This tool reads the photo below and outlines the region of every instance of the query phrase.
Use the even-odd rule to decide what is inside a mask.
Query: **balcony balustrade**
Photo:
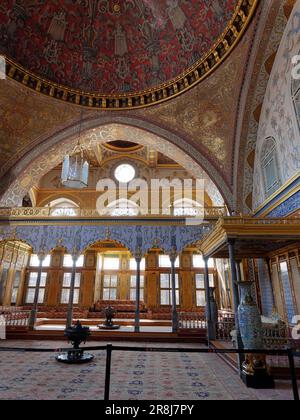
[[[60,208],[42,207],[24,208],[20,207],[18,208],[0,208],[0,219],[53,219],[72,219],[76,218],[85,219],[109,219],[117,217],[120,218],[156,218],[154,217],[179,219],[186,218],[202,218],[206,220],[217,220],[227,214],[227,211],[225,207],[216,207],[194,208],[185,208],[180,211],[176,208],[171,208],[169,212],[163,209],[158,210],[156,215],[149,210],[145,211],[138,209],[137,213],[133,215],[130,209],[123,208],[109,209],[110,213],[100,212],[96,209],[72,208]],[[118,213],[113,214],[114,210]]]

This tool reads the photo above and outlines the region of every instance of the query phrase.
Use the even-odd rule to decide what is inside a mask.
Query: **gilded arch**
[[[94,142],[104,143],[122,139],[131,141],[150,146],[154,149],[177,161],[182,166],[188,170],[191,175],[197,178],[205,178],[214,198],[215,205],[222,205],[223,197],[230,208],[233,202],[233,194],[223,177],[215,167],[206,157],[180,137],[173,133],[158,126],[140,119],[126,116],[118,116],[112,117],[98,115],[82,121],[83,143],[88,145]],[[48,172],[59,164],[65,154],[71,152],[78,140],[79,122],[62,131],[50,137],[25,155],[15,167],[12,173],[5,175],[6,185],[5,190],[0,200],[0,206],[5,207],[19,206],[24,195]],[[13,180],[8,184],[9,179]]]

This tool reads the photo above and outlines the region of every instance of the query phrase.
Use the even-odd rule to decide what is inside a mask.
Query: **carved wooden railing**
[[[289,348],[290,341],[289,340],[289,333],[287,325],[283,322],[279,322],[278,324],[272,325],[264,324],[263,328],[264,340],[265,348],[275,350],[281,350]]]
[[[264,348],[271,350],[280,350],[287,349],[290,343],[288,327],[285,323],[280,321],[276,324],[263,324],[263,332]],[[235,329],[235,318],[233,313],[222,313],[222,311],[219,315],[219,320],[217,326],[217,339],[223,341],[234,341],[235,336],[231,334]]]
[[[206,329],[207,327],[206,318],[204,314],[203,313],[191,312],[181,312],[178,314],[179,328],[180,330],[199,329]]]
[[[23,309],[22,307],[12,306],[1,306],[0,304],[0,314],[5,313],[21,311]]]
[[[232,339],[231,333],[235,328],[235,317],[233,313],[234,312],[226,311],[219,311],[219,316],[217,326],[217,332],[216,330],[217,339],[223,341],[231,341]]]
[[[207,329],[207,323],[205,314],[200,312],[181,312],[178,314],[179,322],[179,329]],[[234,313],[227,311],[219,311],[219,315],[217,327],[217,335],[220,340],[230,341],[232,338],[230,334],[235,327],[235,322]]]
[[[24,218],[30,219],[41,218],[95,218],[108,218],[113,217],[108,214],[101,214],[97,209],[65,208],[36,207],[30,208],[24,208],[21,207],[17,208],[0,208],[0,217],[3,218],[13,219]],[[186,214],[176,214],[175,210],[171,208],[170,210],[170,214],[164,213],[163,209],[157,210],[157,214],[152,214],[150,210],[142,211],[140,209],[137,215],[126,214],[125,209],[119,209],[121,212],[117,217],[154,217],[156,216],[182,218],[202,217],[205,219],[218,219],[226,215],[227,211],[225,207],[205,207],[207,208],[196,209],[198,208],[189,209],[185,208]],[[120,214],[125,210],[124,214]],[[188,214],[189,210],[191,210],[190,214]]]
[[[16,307],[10,307],[0,306],[0,315],[3,319],[4,317],[6,327],[22,327],[27,328],[29,325],[29,321],[31,313],[31,311],[22,310]]]
[[[288,348],[290,343],[288,327],[284,322],[280,322],[277,324],[263,324],[263,336],[265,349],[276,350],[280,350]],[[216,331],[216,336],[217,340],[234,343],[235,319],[234,313],[230,311],[219,311],[218,320]],[[183,330],[198,329],[207,329],[207,324],[205,314],[197,312],[181,312],[178,314],[179,324],[179,329]]]

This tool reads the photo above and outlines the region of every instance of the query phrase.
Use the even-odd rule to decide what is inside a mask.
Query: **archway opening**
[[[190,146],[186,148],[185,141],[171,133],[156,126],[142,122],[138,120],[128,121],[119,117],[117,122],[105,121],[99,122],[99,118],[82,122],[82,130],[81,143],[97,164],[102,162],[101,154],[97,153],[102,146],[106,149],[107,153],[118,153],[120,159],[124,156],[124,160],[132,158],[135,152],[141,161],[145,160],[141,155],[146,148],[149,160],[148,167],[154,168],[153,156],[166,156],[166,163],[161,164],[173,168],[176,173],[175,165],[178,165],[185,170],[189,177],[205,179],[207,192],[215,206],[223,206],[226,196],[226,204],[231,205],[231,193],[223,178],[212,164],[201,154]],[[1,198],[0,205],[4,207],[13,207],[20,206],[24,197],[32,188],[37,186],[44,177],[60,165],[66,154],[71,153],[78,142],[78,126],[76,125],[42,142],[35,151],[29,152],[14,171],[11,177],[6,177],[6,181],[11,181]],[[127,141],[144,147],[124,152],[108,150],[105,145],[115,141]],[[60,184],[60,175],[53,178],[53,184]],[[111,161],[115,158],[109,155]]]

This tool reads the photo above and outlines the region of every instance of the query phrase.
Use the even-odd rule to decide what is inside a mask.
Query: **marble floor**
[[[187,400],[291,400],[293,397],[290,383],[286,381],[277,381],[275,390],[257,390],[247,389],[233,370],[224,363],[218,356],[211,354],[175,353],[122,352],[114,351],[113,356],[111,387],[111,400],[170,400],[174,401]],[[55,349],[67,346],[64,341],[57,342],[17,341],[0,341],[0,347],[16,347],[49,348],[53,349],[54,353],[41,353],[1,352],[0,363],[0,400],[102,400],[104,393],[105,364],[106,356],[105,351],[94,351],[95,358],[92,363],[82,366],[72,366],[58,364],[55,359]],[[134,346],[196,348],[198,344],[176,344],[128,343],[123,341],[114,343],[115,346],[119,345]],[[99,346],[99,342],[95,343],[89,341],[89,346]]]

